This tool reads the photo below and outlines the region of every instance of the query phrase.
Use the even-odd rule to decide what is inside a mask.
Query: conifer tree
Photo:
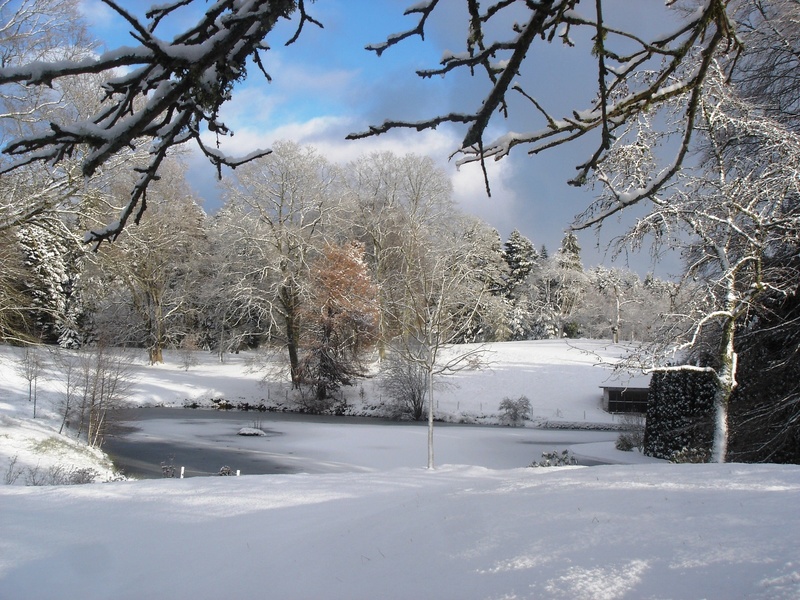
[[[517,287],[524,283],[527,278],[530,274],[538,257],[538,255],[532,242],[515,229],[510,235],[505,244],[504,251],[504,257],[509,268],[509,275],[507,289],[507,294],[513,297]]]
[[[563,238],[561,245],[557,253],[556,260],[559,268],[581,271],[583,270],[582,262],[580,254],[581,248],[575,235],[572,231],[568,231]]]

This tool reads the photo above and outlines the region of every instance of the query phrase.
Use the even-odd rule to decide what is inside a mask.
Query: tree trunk
[[[427,468],[432,470],[435,468],[434,459],[434,415],[433,404],[434,400],[433,395],[433,387],[432,383],[433,375],[432,370],[427,371],[428,397],[428,459]]]
[[[714,402],[715,418],[714,435],[711,460],[717,463],[722,463],[726,461],[729,432],[728,419],[729,400],[736,385],[736,365],[737,359],[734,345],[735,323],[734,316],[729,316],[723,324],[722,337],[720,344],[720,357],[721,365],[718,375],[718,389],[716,393]],[[729,312],[733,314],[730,305]]]
[[[151,346],[149,350],[149,355],[150,365],[163,363],[163,348],[165,344],[166,332],[166,327],[164,320],[163,311],[160,300],[155,294],[151,294],[150,300],[153,307],[153,316],[151,322]]]
[[[148,349],[148,353],[149,361],[151,365],[156,364],[163,363],[163,349],[159,345],[155,345]]]
[[[290,364],[290,370],[291,380],[294,387],[298,387],[300,383],[300,364],[298,351],[299,337],[299,322],[297,316],[297,305],[295,292],[288,286],[283,286],[280,291],[280,295],[285,314],[286,326],[286,341]]]

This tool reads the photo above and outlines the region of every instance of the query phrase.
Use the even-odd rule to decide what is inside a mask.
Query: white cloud
[[[513,165],[510,160],[488,161],[486,165],[492,197],[487,195],[483,171],[478,163],[462,165],[452,177],[454,188],[454,199],[465,212],[475,215],[499,230],[502,236],[519,226],[517,214],[519,210],[517,192],[509,186]]]
[[[221,150],[232,156],[242,156],[258,149],[266,149],[279,140],[290,140],[302,145],[313,146],[325,157],[335,163],[344,164],[367,154],[386,151],[401,155],[410,153],[430,156],[449,174],[453,185],[454,199],[464,212],[475,215],[505,233],[516,227],[515,213],[518,209],[517,194],[509,185],[513,166],[511,161],[489,161],[487,167],[492,193],[491,197],[487,196],[482,170],[478,164],[469,164],[456,168],[454,160],[447,160],[461,141],[454,131],[445,127],[421,132],[411,131],[400,131],[355,141],[345,139],[347,133],[358,130],[359,126],[353,118],[344,116],[323,116],[270,128],[247,126],[236,128],[234,137],[222,139]],[[206,134],[203,140],[209,144],[217,143],[211,134]]]
[[[79,10],[83,16],[92,26],[102,28],[110,26],[118,16],[110,7],[99,0],[80,0],[79,5]]]
[[[410,153],[429,155],[445,166],[449,155],[458,145],[458,138],[441,130],[418,132],[400,131],[361,140],[347,140],[345,135],[360,128],[351,117],[339,116],[322,116],[303,121],[292,122],[272,128],[246,126],[235,129],[235,135],[221,140],[221,150],[233,156],[243,155],[258,149],[268,148],[277,140],[290,140],[300,144],[313,146],[331,161],[339,163],[348,162],[362,155],[374,152],[390,151],[400,155]],[[216,143],[213,135],[208,133],[204,135],[204,142],[211,144]]]

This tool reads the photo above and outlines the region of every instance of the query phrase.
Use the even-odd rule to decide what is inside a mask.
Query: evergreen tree
[[[530,274],[538,258],[537,254],[532,242],[515,229],[510,235],[508,240],[505,244],[504,253],[504,257],[509,269],[509,274],[507,287],[506,291],[509,296],[513,297],[518,287],[523,284]]]
[[[508,338],[514,340],[532,339],[535,325],[531,303],[531,287],[528,279],[539,261],[539,257],[532,242],[515,229],[510,235],[508,240],[505,244],[503,256],[508,266],[508,273],[505,295],[509,305]]]
[[[43,341],[49,343],[59,343],[65,347],[77,347],[81,345],[82,334],[78,330],[78,324],[81,319],[82,305],[77,289],[77,283],[80,276],[80,258],[84,251],[65,230],[59,221],[35,221],[17,229],[17,238],[24,258],[25,274],[24,287],[31,298],[31,307],[35,334]]]
[[[572,231],[568,231],[563,238],[561,245],[557,253],[556,260],[559,268],[579,271],[583,270],[582,262],[580,254],[581,248],[575,235]]]
[[[487,292],[480,295],[480,301],[475,305],[468,302],[455,311],[453,316],[455,320],[463,319],[469,322],[459,343],[501,341],[509,339],[509,323],[511,308],[506,292],[510,272],[506,262],[501,239],[497,231],[476,218],[466,217],[464,221],[464,241],[471,247],[468,255],[469,265],[474,276],[474,288]]]

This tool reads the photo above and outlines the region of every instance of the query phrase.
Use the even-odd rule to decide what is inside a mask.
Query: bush
[[[560,453],[556,451],[542,453],[542,460],[537,462],[535,461],[530,464],[529,467],[556,467],[578,465],[577,460],[569,450],[565,449]]]
[[[578,339],[581,335],[581,329],[580,324],[574,321],[564,323],[563,329],[563,333],[565,338],[572,339]]]
[[[500,420],[508,425],[517,426],[524,420],[528,419],[532,409],[529,399],[524,395],[515,400],[507,397],[502,400],[499,407],[501,413]]]
[[[167,461],[162,461],[160,464],[162,472],[162,476],[166,478],[175,478],[176,468],[173,463],[174,457],[171,456]]]
[[[69,468],[62,465],[53,465],[45,469],[39,466],[23,468],[16,468],[16,455],[12,460],[4,480],[6,484],[11,485],[15,483],[19,477],[24,475],[25,483],[28,486],[78,485],[93,483],[99,474],[96,470],[87,467],[81,468],[73,467]]]
[[[637,415],[625,415],[621,422],[629,430],[619,434],[615,444],[616,450],[627,451],[631,451],[634,449],[642,449],[644,445],[645,419],[641,416]]]
[[[617,450],[629,452],[638,447],[633,437],[630,433],[620,433],[615,443],[615,447]]]
[[[417,421],[423,417],[427,392],[427,374],[420,364],[406,360],[398,353],[391,353],[383,362],[381,366],[382,374],[382,388],[388,397],[386,405],[390,417],[398,419],[409,419]]]
[[[644,440],[644,454],[658,458],[669,459],[676,453],[682,452],[687,448],[703,449],[710,450],[713,443],[714,398],[718,387],[714,373],[693,371],[688,369],[656,372],[652,375],[648,399],[647,422]]]
[[[680,450],[673,453],[670,457],[670,462],[679,464],[698,463],[707,463],[710,459],[710,453],[707,449],[699,448],[693,448],[685,447]]]

